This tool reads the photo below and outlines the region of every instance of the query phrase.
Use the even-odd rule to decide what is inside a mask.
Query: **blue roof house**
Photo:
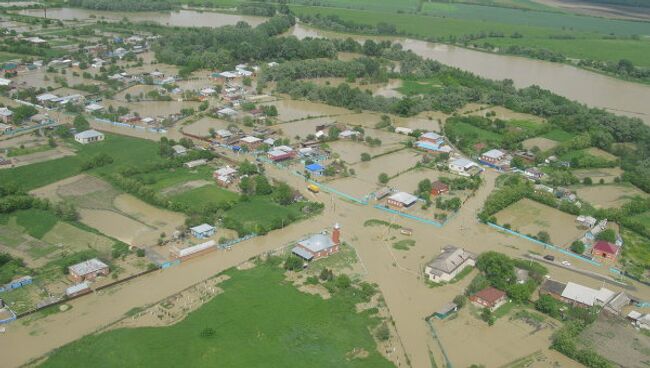
[[[321,165],[317,163],[312,163],[314,164],[306,165],[305,167],[308,172],[314,175],[318,176],[322,176],[324,172],[325,168]]]

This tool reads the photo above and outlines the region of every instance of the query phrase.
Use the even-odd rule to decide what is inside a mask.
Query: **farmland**
[[[368,328],[376,325],[379,321],[367,313],[357,313],[354,306],[359,300],[351,293],[335,293],[329,300],[323,300],[320,296],[303,294],[285,281],[279,268],[262,265],[247,271],[230,270],[225,274],[231,277],[219,285],[224,291],[180,322],[169,327],[120,329],[85,337],[54,352],[44,363],[42,367],[69,367],[82,366],[94,356],[101,355],[104,363],[110,366],[141,366],[145,365],[210,367],[217,364],[221,367],[258,366],[261,362],[270,367],[294,366],[298,355],[301,363],[316,367],[390,367],[390,363],[379,355]],[[353,350],[365,351],[362,357],[348,358]],[[248,321],[245,325],[236,321]]]
[[[630,201],[636,196],[646,197],[648,195],[639,189],[631,185],[617,184],[609,184],[605,185],[581,186],[576,189],[578,197],[582,198],[593,205],[597,208],[617,208]]]

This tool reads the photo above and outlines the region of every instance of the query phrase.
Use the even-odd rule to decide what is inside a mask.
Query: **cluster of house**
[[[614,244],[604,240],[598,240],[597,238],[600,233],[607,229],[608,220],[604,219],[599,221],[594,217],[581,215],[575,218],[578,225],[586,229],[586,231],[580,239],[582,243],[591,248],[591,254],[592,258],[602,261],[615,261],[620,253],[623,245],[623,239],[618,233]]]
[[[231,81],[238,78],[250,77],[254,76],[257,71],[259,70],[259,66],[254,66],[250,67],[246,64],[240,64],[235,67],[235,70],[232,71],[216,72],[211,75],[213,79],[217,79],[222,80]],[[269,63],[269,66],[273,66],[277,65],[277,63]]]

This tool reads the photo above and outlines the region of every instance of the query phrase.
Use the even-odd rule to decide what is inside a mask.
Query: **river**
[[[640,118],[650,125],[650,86],[621,80],[585,70],[569,65],[536,60],[520,57],[494,54],[442,44],[433,43],[405,38],[393,37],[389,39],[402,43],[404,47],[423,57],[429,58],[476,74],[483,77],[497,80],[511,79],[517,87],[526,87],[532,85],[538,85],[555,93],[591,106],[605,109],[615,113]],[[103,17],[107,19],[119,20],[125,17],[133,21],[153,21],[170,26],[215,27],[245,21],[253,25],[261,23],[265,18],[186,10],[166,13],[160,12],[129,13],[123,12],[109,12],[72,8],[48,9],[48,17],[63,20],[82,20],[94,17]],[[310,37],[349,37],[345,34],[322,31],[298,23],[289,33],[299,38]],[[19,11],[22,15],[44,16],[42,10],[30,9]],[[370,37],[364,36],[353,36],[360,41]]]

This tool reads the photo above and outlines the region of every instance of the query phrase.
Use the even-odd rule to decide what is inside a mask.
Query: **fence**
[[[0,324],[5,324],[13,321],[17,319],[17,317],[15,313],[10,309],[7,306],[5,309],[10,315],[10,317],[0,320]]]
[[[38,129],[45,127],[51,126],[56,124],[56,122],[52,120],[48,120],[44,122],[39,124],[13,129],[5,133],[5,134],[10,135],[12,135],[27,131]]]
[[[434,327],[429,318],[427,318],[426,321],[431,331],[431,333],[433,337],[436,341],[444,357],[445,361],[445,367],[450,368],[452,368],[452,365],[446,352],[436,332]]]
[[[131,124],[111,121],[107,119],[95,118],[95,121],[100,122],[98,123],[108,124],[112,126],[126,128],[134,129],[156,133],[163,134],[167,133],[167,130],[162,128],[145,128],[147,127]]]
[[[359,204],[368,205],[368,196],[366,196],[362,199],[358,198],[342,192],[327,185],[323,184],[311,179],[307,179],[304,175],[294,170],[294,175],[304,178],[308,183],[313,184],[317,186],[324,191],[331,193]]]
[[[545,247],[545,249],[549,248],[564,254],[565,255],[570,256],[593,265],[598,266],[602,266],[602,264],[596,261],[589,259],[585,258],[581,256],[554,245],[543,242],[537,239],[531,237],[503,227],[489,222],[487,224],[492,227],[506,232],[510,234],[536,243]]]
[[[221,249],[227,249],[241,242],[257,237],[257,234],[253,233],[240,238],[235,239],[228,241],[224,243],[218,244],[218,248]]]
[[[441,228],[444,224],[437,221],[428,219],[399,211],[377,204],[378,205],[374,205],[374,208],[393,214],[406,218],[411,219]]]

